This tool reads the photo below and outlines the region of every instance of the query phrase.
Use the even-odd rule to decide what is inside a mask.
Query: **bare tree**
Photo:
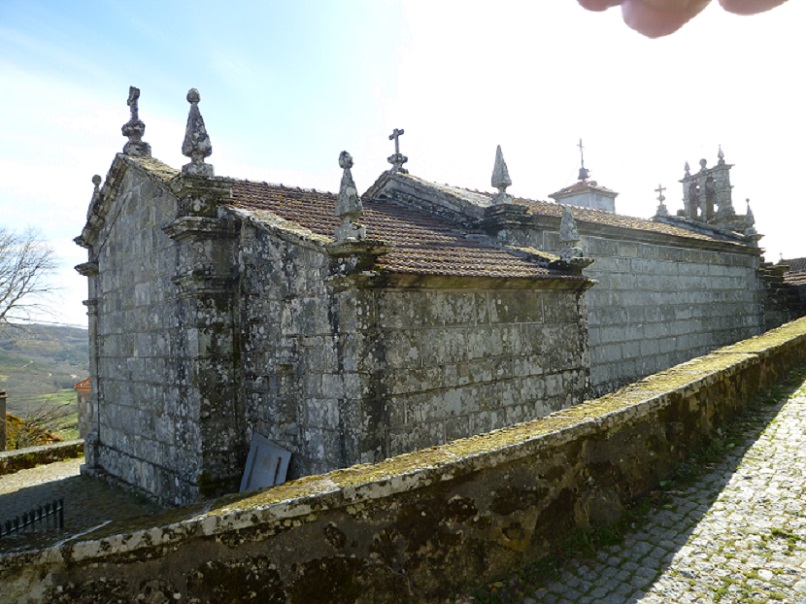
[[[13,320],[28,319],[33,309],[41,308],[44,296],[52,291],[52,287],[46,279],[56,267],[53,251],[41,239],[36,231],[29,229],[19,234],[0,226],[0,327],[8,324]]]
[[[69,403],[58,403],[54,405],[44,402],[27,411],[24,418],[20,418],[12,429],[7,431],[10,436],[6,449],[17,449],[46,444],[50,444],[61,439],[56,433],[64,430],[77,429],[76,410],[75,404]]]

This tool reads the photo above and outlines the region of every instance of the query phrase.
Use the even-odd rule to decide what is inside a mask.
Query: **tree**
[[[0,327],[7,325],[13,320],[27,319],[34,309],[41,308],[44,296],[52,291],[52,287],[46,279],[56,267],[53,251],[41,239],[36,231],[29,229],[19,234],[0,226]]]

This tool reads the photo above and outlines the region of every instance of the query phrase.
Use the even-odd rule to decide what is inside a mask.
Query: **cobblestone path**
[[[693,603],[748,604],[775,602],[806,604],[806,390],[805,381],[793,395],[756,413],[754,427],[745,426],[745,441],[732,447],[726,457],[693,484],[671,492],[665,503],[652,510],[640,524],[627,534],[622,544],[601,549],[591,560],[574,560],[561,571],[559,578],[520,602],[524,604],[636,603],[645,604]]]
[[[64,502],[64,529],[60,531],[53,529],[20,533],[0,539],[0,553],[22,548],[44,547],[112,521],[153,513],[163,509],[144,497],[95,479],[79,475],[80,465],[84,462],[83,457],[39,466],[0,477],[0,523],[20,515],[40,505],[62,498]]]

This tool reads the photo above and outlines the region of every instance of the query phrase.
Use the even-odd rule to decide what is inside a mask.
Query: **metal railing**
[[[5,522],[0,522],[0,538],[28,530],[34,531],[52,529],[62,529],[64,526],[64,508],[63,499],[58,499],[51,503],[47,503]]]

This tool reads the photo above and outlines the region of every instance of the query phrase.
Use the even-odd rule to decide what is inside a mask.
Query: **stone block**
[[[633,258],[639,256],[639,246],[637,243],[624,241],[617,241],[617,250],[616,255],[622,257]]]
[[[466,437],[469,433],[470,427],[470,418],[467,416],[448,418],[444,423],[444,432],[446,441],[448,441]]]
[[[653,339],[645,339],[640,342],[641,355],[645,357],[656,355],[660,352],[660,349],[657,341]]]

